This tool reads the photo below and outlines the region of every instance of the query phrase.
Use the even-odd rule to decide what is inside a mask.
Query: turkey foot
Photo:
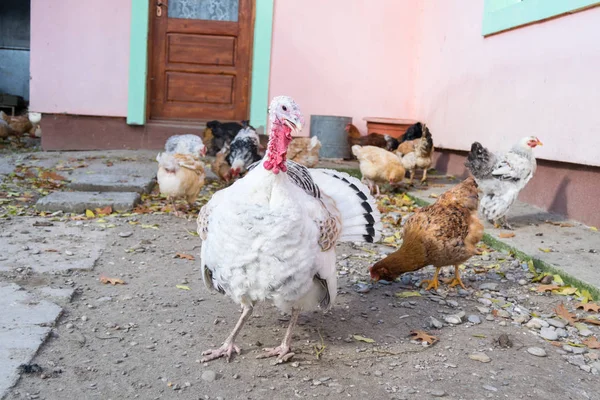
[[[292,333],[294,328],[297,322],[299,316],[300,310],[295,308],[292,308],[291,316],[289,325],[283,340],[280,346],[273,348],[268,348],[262,349],[267,353],[257,356],[259,359],[277,356],[277,363],[281,363],[286,362],[292,358],[296,354],[291,351],[290,343],[291,345]]]
[[[252,305],[242,304],[242,314],[233,330],[219,349],[211,349],[203,352],[202,355],[206,356],[201,359],[201,363],[207,362],[222,357],[226,357],[227,362],[229,362],[233,353],[234,352],[240,355],[240,348],[234,343],[237,336],[245,323],[252,313],[253,309]]]
[[[227,362],[229,362],[233,353],[234,352],[240,355],[240,348],[233,343],[228,344],[224,343],[220,348],[216,349],[211,349],[203,352],[202,355],[206,356],[201,359],[202,363],[206,362],[222,357],[226,357]]]

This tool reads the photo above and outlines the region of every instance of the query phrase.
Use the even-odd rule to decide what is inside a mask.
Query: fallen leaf
[[[144,229],[154,229],[158,230],[159,229],[158,224],[143,224],[140,226]]]
[[[596,319],[589,318],[585,318],[583,319],[579,319],[579,321],[589,323],[598,326],[600,326],[600,320]]]
[[[594,336],[592,336],[584,340],[583,341],[583,342],[588,348],[593,349],[600,349],[600,341]]]
[[[183,290],[191,290],[190,287],[189,287],[185,285],[176,285],[176,288]]]
[[[553,293],[561,295],[571,295],[576,293],[578,289],[574,287],[566,286],[564,286],[559,289],[560,290],[553,291]]]
[[[390,237],[385,237],[383,240],[384,243],[386,243],[390,244],[395,242],[396,240],[397,239],[393,236],[388,236]]]
[[[547,253],[552,252],[552,250],[548,248],[539,248],[540,251]]]
[[[541,293],[549,291],[553,291],[562,288],[558,285],[554,284],[549,284],[547,285],[539,285],[537,288],[537,292],[541,292]]]
[[[354,335],[351,337],[356,340],[362,342],[371,343],[375,343],[375,340],[367,337],[364,337],[360,335]]]
[[[600,312],[600,305],[592,303],[577,303],[576,305],[575,303],[575,308],[583,308],[583,311],[590,312]]]
[[[510,238],[515,237],[515,233],[513,232],[503,232],[498,235],[501,238]]]
[[[94,212],[88,209],[86,209],[85,213],[86,217],[90,218],[94,218],[95,216]]]
[[[107,206],[103,208],[96,208],[95,210],[97,215],[102,216],[106,215],[110,215],[113,211],[111,206]]]
[[[110,284],[114,285],[121,284],[126,284],[123,280],[116,278],[110,278],[102,276],[100,278],[100,282],[104,284]]]
[[[471,336],[478,338],[486,338],[487,336],[483,334],[474,334]]]
[[[432,198],[436,198],[440,197],[436,194],[432,193],[428,195],[430,196],[428,197]]]
[[[560,303],[554,310],[558,316],[565,320],[569,324],[573,326],[575,323],[575,317],[573,314],[569,313],[563,303]]]
[[[187,233],[191,235],[192,236],[198,237],[200,235],[195,231],[187,230]]]
[[[556,274],[554,274],[553,277],[553,282],[559,285],[564,285],[564,282],[560,275]]]
[[[193,255],[181,253],[176,253],[175,258],[185,259],[187,260],[191,260],[191,261],[195,260],[195,257]]]
[[[428,343],[429,345],[436,343],[439,339],[436,337],[427,333],[427,332],[420,330],[413,330],[410,332],[410,336],[412,336],[413,340],[415,340]]]
[[[419,292],[415,291],[406,291],[402,292],[399,292],[395,293],[395,296],[399,298],[417,297],[421,297],[421,295]]]
[[[58,250],[54,249],[44,249],[45,252],[58,252]]]
[[[590,230],[597,232],[598,230],[599,229],[593,226],[590,226]]]
[[[40,176],[41,179],[50,179],[58,181],[63,181],[67,180],[66,178],[54,172],[50,171],[44,171]]]
[[[584,289],[581,292],[581,303],[587,303],[594,300],[591,294],[588,290]]]

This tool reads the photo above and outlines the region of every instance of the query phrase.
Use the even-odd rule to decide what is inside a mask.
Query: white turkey
[[[512,229],[506,220],[506,215],[520,192],[534,175],[536,168],[536,161],[532,150],[537,146],[541,146],[542,142],[536,136],[529,136],[523,138],[513,146],[511,150],[504,154],[495,155],[478,142],[474,142],[468,155],[465,165],[474,176],[482,194],[480,198],[479,210],[482,215],[497,227]]]
[[[289,96],[274,97],[269,107],[270,135],[266,156],[251,167],[246,175],[227,188],[217,192],[200,211],[198,218],[198,232],[202,240],[201,265],[205,286],[227,295],[242,307],[241,317],[220,348],[204,351],[203,363],[221,357],[230,358],[233,352],[241,352],[235,341],[257,302],[271,300],[280,310],[292,313],[288,328],[280,346],[267,349],[259,358],[277,356],[279,362],[288,361],[294,354],[291,350],[292,332],[301,311],[316,308],[327,309],[332,305],[337,293],[335,244],[341,241],[362,241],[373,242],[379,240],[381,228],[380,215],[369,189],[357,179],[337,171],[320,169],[310,170],[299,164],[286,160],[287,148],[292,139],[292,132],[301,130],[303,118],[298,106]]]

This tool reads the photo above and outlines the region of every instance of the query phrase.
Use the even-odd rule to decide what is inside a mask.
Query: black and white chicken
[[[200,137],[192,134],[187,134],[183,135],[175,135],[168,138],[165,145],[165,151],[170,154],[189,154],[198,158],[206,155],[206,147]]]
[[[536,161],[532,150],[537,146],[541,146],[542,142],[536,136],[529,136],[521,139],[506,153],[497,155],[492,153],[478,142],[474,142],[468,155],[465,165],[474,176],[481,192],[479,208],[480,213],[497,227],[512,229],[506,220],[506,215],[520,192],[534,175],[536,168]]]
[[[236,178],[245,172],[250,165],[262,158],[259,154],[259,137],[255,130],[251,126],[246,126],[238,132],[238,133],[231,143],[229,148],[229,152],[226,159],[231,168],[230,172],[231,178]]]
[[[260,358],[277,356],[279,361],[287,361],[294,354],[291,350],[292,332],[301,311],[318,307],[326,309],[333,305],[337,292],[335,243],[342,241],[376,241],[380,238],[381,222],[375,201],[368,189],[358,179],[337,171],[321,169],[310,170],[299,164],[286,160],[287,149],[292,139],[292,133],[300,130],[304,119],[298,107],[291,97],[280,96],[273,99],[269,107],[270,137],[265,157],[251,167],[246,175],[227,188],[217,192],[201,210],[198,217],[198,233],[203,242],[201,250],[201,266],[206,287],[227,295],[242,307],[242,314],[231,333],[220,348],[204,351],[203,363],[221,357],[230,358],[233,352],[241,352],[235,341],[257,302],[270,300],[281,310],[291,313],[289,326],[281,344],[267,350]]]

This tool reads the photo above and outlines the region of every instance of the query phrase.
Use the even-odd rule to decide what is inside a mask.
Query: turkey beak
[[[284,122],[285,122],[285,124],[289,126],[292,130],[296,132],[300,132],[302,128],[302,126],[301,122],[295,119],[295,120],[290,119],[286,118]]]

